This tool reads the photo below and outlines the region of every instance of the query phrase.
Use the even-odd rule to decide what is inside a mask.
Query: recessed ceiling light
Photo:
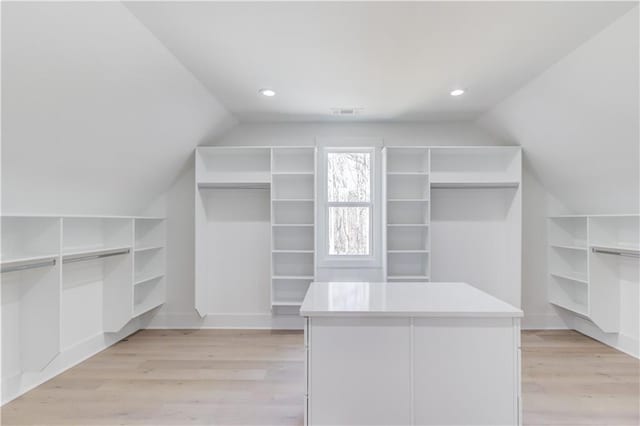
[[[458,96],[462,95],[466,92],[465,91],[464,89],[455,89],[450,92],[450,95],[455,97]]]
[[[276,93],[274,90],[266,88],[264,88],[259,90],[259,93],[264,96],[268,97],[272,97],[276,95]]]

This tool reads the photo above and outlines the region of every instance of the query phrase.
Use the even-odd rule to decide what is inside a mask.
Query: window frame
[[[324,147],[320,155],[319,174],[319,185],[318,189],[319,197],[319,216],[320,231],[317,236],[318,240],[318,251],[319,255],[318,262],[320,267],[344,267],[348,268],[355,267],[380,267],[381,240],[376,229],[381,216],[378,204],[378,155],[375,147]],[[329,201],[328,180],[328,157],[329,153],[366,153],[370,155],[369,202],[351,202]],[[342,255],[329,253],[329,211],[330,207],[369,207],[369,255]]]

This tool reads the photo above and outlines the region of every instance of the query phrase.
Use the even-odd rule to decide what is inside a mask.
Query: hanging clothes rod
[[[0,269],[0,273],[4,273],[20,271],[39,268],[51,266],[55,266],[56,262],[55,258],[49,260],[43,261],[37,261],[25,263],[18,263],[20,264],[2,266]]]
[[[627,257],[640,258],[640,253],[636,250],[617,248],[614,249],[610,248],[596,247],[592,247],[592,252],[595,253],[615,255]]]
[[[63,258],[63,264],[73,263],[77,262],[93,260],[105,258],[113,256],[121,255],[130,253],[130,248],[125,248],[127,249],[123,249],[108,251],[99,253],[84,255],[78,255],[76,256]]]

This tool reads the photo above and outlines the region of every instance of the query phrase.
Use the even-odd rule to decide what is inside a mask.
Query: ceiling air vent
[[[344,107],[340,108],[332,108],[331,111],[333,115],[342,116],[353,116],[361,114],[363,110],[363,108],[359,108]]]

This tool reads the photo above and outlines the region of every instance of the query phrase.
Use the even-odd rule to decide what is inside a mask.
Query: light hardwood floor
[[[164,425],[214,424],[219,425],[301,425],[303,421],[302,394],[304,371],[302,333],[296,332],[186,330],[145,330],[134,335],[6,405],[2,410],[2,424],[114,425],[131,424]],[[639,361],[574,332],[568,331],[523,332],[523,363],[524,423],[530,425],[636,425],[640,422]]]

